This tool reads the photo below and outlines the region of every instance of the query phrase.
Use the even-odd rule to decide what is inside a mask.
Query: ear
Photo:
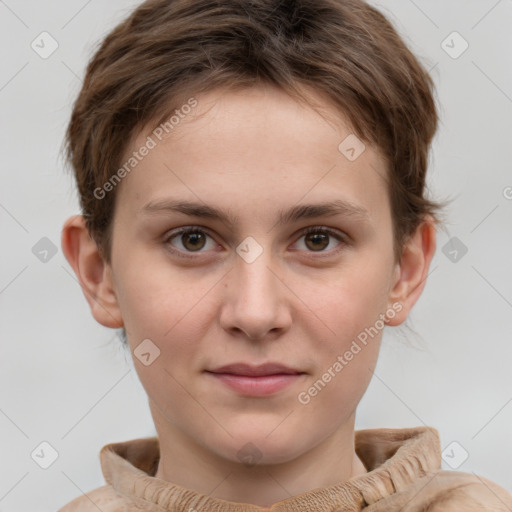
[[[69,218],[64,224],[61,235],[61,243],[63,252],[68,262],[73,269],[78,279],[84,294],[89,304],[93,316],[101,325],[112,328],[119,328],[124,326],[115,291],[111,268],[102,258],[95,242],[90,235],[82,215],[76,215]]]
[[[387,319],[386,324],[393,326],[399,325],[405,321],[409,313],[421,294],[425,286],[429,268],[436,248],[436,237],[434,221],[429,215],[420,224],[413,235],[406,242],[402,251],[402,260],[397,265],[394,284],[389,297],[389,305],[396,313],[395,317]],[[390,305],[396,304],[394,308]]]

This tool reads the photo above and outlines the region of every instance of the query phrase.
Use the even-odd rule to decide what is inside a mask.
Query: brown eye
[[[309,233],[305,236],[306,244],[309,248],[315,251],[325,249],[329,244],[329,235],[324,233],[312,232],[314,233]]]
[[[191,232],[189,233],[185,233],[181,235],[181,241],[183,245],[186,249],[191,251],[195,251],[204,247],[205,243],[205,237],[203,233],[197,232]]]
[[[172,252],[180,256],[187,257],[193,257],[193,253],[201,254],[208,251],[208,240],[212,244],[210,250],[218,246],[210,235],[201,228],[193,226],[184,227],[168,235],[164,241]],[[327,256],[331,256],[337,253],[346,246],[350,245],[350,241],[345,234],[331,229],[319,227],[310,227],[303,231],[299,240],[305,245],[300,250],[311,253],[325,254]],[[333,239],[338,244],[329,248],[332,244]]]
[[[330,229],[319,227],[309,227],[300,234],[302,235],[300,240],[304,239],[303,246],[304,244],[305,249],[300,249],[308,252],[325,253],[330,255],[335,253],[346,245],[348,245],[348,240],[346,235]],[[326,250],[331,244],[332,240],[336,241],[337,245]]]
[[[214,248],[216,245],[212,238],[203,230],[196,227],[191,226],[189,227],[183,228],[176,231],[167,236],[164,242],[169,245],[173,252],[185,255],[188,253],[201,253],[206,251],[202,249],[208,249],[208,239],[210,239],[211,247],[209,248]]]

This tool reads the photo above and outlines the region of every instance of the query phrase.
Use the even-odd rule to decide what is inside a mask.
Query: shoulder
[[[148,503],[143,504],[137,499],[138,503],[127,497],[123,496],[115,491],[111,485],[105,485],[76,498],[61,508],[56,512],[98,512],[99,509],[102,512],[120,512],[143,511],[154,510],[148,507]]]
[[[388,512],[401,510],[403,512],[463,512],[512,512],[512,494],[497,484],[483,477],[470,473],[451,471],[439,470],[417,479],[413,483],[381,500],[376,502],[365,509],[369,512]]]

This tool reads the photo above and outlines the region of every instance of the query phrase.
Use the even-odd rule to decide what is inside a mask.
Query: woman
[[[442,471],[438,432],[432,427],[354,431],[356,409],[369,384],[377,361],[383,329],[403,323],[423,290],[435,248],[435,226],[440,205],[425,196],[428,151],[437,126],[432,80],[386,19],[362,0],[248,1],[149,0],[110,33],[90,62],[66,135],[68,155],[76,177],[83,213],[67,220],[62,233],[62,247],[81,284],[95,319],[104,326],[123,329],[154,420],[158,437],[109,444],[100,451],[106,485],[60,509],[65,512],[86,510],[277,511],[512,510],[512,496],[496,484],[473,474]]]

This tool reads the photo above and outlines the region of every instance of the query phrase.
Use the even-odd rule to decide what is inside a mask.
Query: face
[[[391,211],[385,181],[385,163],[377,149],[369,145],[355,160],[337,148],[353,132],[340,116],[336,124],[277,90],[262,88],[235,92],[218,91],[196,96],[198,104],[161,142],[153,135],[156,145],[119,184],[113,227],[111,270],[116,295],[132,352],[147,352],[145,364],[134,356],[135,367],[149,398],[156,425],[186,434],[195,443],[223,458],[238,462],[241,448],[252,442],[268,464],[292,460],[354,421],[356,407],[369,384],[378,354],[384,316],[393,306],[389,296],[397,277],[393,251]],[[249,391],[243,384],[257,379],[227,378],[209,373],[227,364],[242,363],[254,366],[270,362],[282,364],[301,373],[291,376],[262,380]],[[147,141],[151,131],[142,131],[125,152],[126,160]],[[331,213],[303,208],[290,216],[285,213],[304,205],[322,205],[337,204],[339,209]],[[326,112],[334,112],[328,103],[321,103]]]

